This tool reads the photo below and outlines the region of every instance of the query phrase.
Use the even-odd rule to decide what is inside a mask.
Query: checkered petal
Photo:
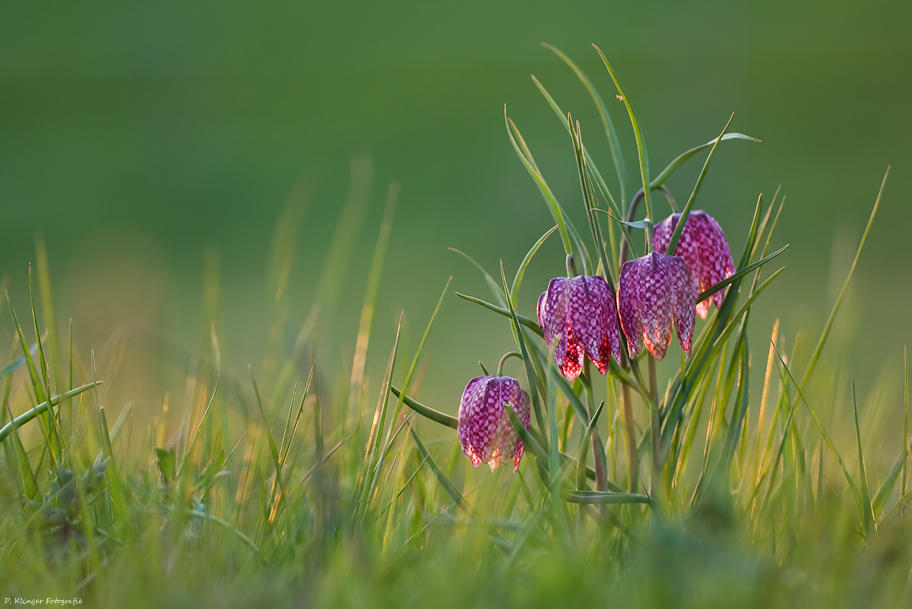
[[[622,328],[628,341],[628,350],[631,358],[637,354],[643,344],[656,359],[663,359],[671,342],[673,324],[677,330],[679,342],[686,353],[690,352],[694,325],[696,289],[691,280],[689,268],[683,259],[652,252],[646,256],[624,263],[619,278],[618,306]]]
[[[675,250],[675,255],[683,258],[689,268],[693,283],[698,292],[708,289],[734,273],[734,264],[724,233],[719,225],[709,214],[701,210],[694,210],[689,214]],[[666,254],[671,236],[680,218],[680,213],[671,215],[655,227],[653,243],[656,252]],[[711,296],[696,304],[696,313],[705,319],[708,315],[710,304],[720,307],[724,299],[725,290],[719,290]]]
[[[554,358],[562,374],[571,381],[580,374],[585,356],[589,357],[603,375],[607,371],[612,353],[618,360],[620,356],[620,345],[614,296],[604,279],[598,276],[580,276],[571,278],[556,278],[551,280],[547,291],[540,296],[537,308],[538,318],[545,340],[549,347],[557,342]]]
[[[577,342],[603,375],[607,372],[611,354],[620,360],[620,346],[614,297],[606,281],[601,276],[581,276],[572,279],[567,315],[569,328]]]
[[[564,359],[567,352],[568,337],[566,332],[567,288],[568,279],[564,278],[554,278],[549,283],[547,290],[539,298],[538,312],[539,322],[547,346],[550,350],[558,340],[555,351],[555,360],[560,364]]]
[[[525,428],[529,429],[530,421],[529,397],[516,380],[509,377],[482,376],[471,379],[464,390],[457,419],[457,434],[464,454],[469,457],[475,468],[485,461],[493,471],[506,459],[512,458],[515,472],[517,470],[524,450],[522,441],[510,422],[506,407],[512,407]]]

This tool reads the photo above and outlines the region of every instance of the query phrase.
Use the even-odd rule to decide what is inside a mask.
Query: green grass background
[[[20,293],[37,231],[46,237],[61,316],[75,316],[81,343],[100,344],[119,321],[172,337],[196,336],[204,250],[214,247],[221,255],[224,321],[231,334],[225,351],[240,365],[257,360],[263,336],[248,314],[268,300],[263,277],[272,231],[282,205],[303,175],[318,187],[305,217],[291,288],[305,315],[345,190],[350,156],[365,152],[376,162],[376,196],[363,233],[363,256],[343,278],[342,310],[326,351],[348,360],[332,348],[352,336],[385,185],[392,178],[403,182],[388,269],[379,303],[377,345],[391,337],[398,311],[425,316],[446,276],[455,272],[455,287],[469,291],[482,285],[473,270],[445,249],[458,246],[491,268],[500,257],[513,269],[528,245],[550,225],[545,208],[505,138],[501,106],[507,103],[560,199],[573,211],[579,195],[568,139],[528,78],[535,72],[561,104],[581,118],[588,143],[607,168],[610,160],[596,115],[578,82],[539,42],[548,41],[568,52],[610,96],[610,84],[589,44],[596,41],[612,59],[641,118],[653,166],[661,167],[681,150],[713,137],[734,111],[733,129],[763,138],[763,145],[733,144],[722,147],[698,201],[734,236],[744,233],[757,192],[771,194],[780,183],[789,199],[778,236],[791,244],[786,275],[774,291],[765,328],[776,315],[792,330],[821,319],[832,297],[831,262],[845,267],[886,164],[896,166],[888,189],[894,201],[882,211],[843,321],[849,325],[841,351],[861,378],[874,374],[912,335],[903,304],[912,296],[908,253],[902,249],[911,214],[900,198],[912,187],[908,66],[912,42],[905,29],[911,10],[894,1],[836,5],[774,1],[761,3],[407,2],[69,4],[6,3],[0,10],[0,168],[0,267]],[[439,399],[456,394],[478,358],[496,358],[510,342],[502,326],[460,302],[451,302],[435,335],[427,384]],[[562,269],[557,239],[529,275],[528,314],[540,285]],[[696,161],[671,182],[678,199],[685,199],[699,168]],[[610,103],[629,160],[636,157],[620,104]]]
[[[575,215],[580,209],[576,169],[565,133],[528,78],[533,72],[582,124],[587,144],[610,176],[608,148],[590,101],[576,79],[540,42],[548,41],[565,50],[598,84],[618,125],[634,190],[634,147],[625,115],[589,43],[596,42],[610,57],[638,113],[655,171],[683,150],[714,137],[734,111],[733,130],[761,137],[763,144],[726,143],[717,151],[696,205],[717,217],[739,252],[758,192],[771,196],[779,184],[788,198],[775,240],[792,246],[782,259],[790,268],[755,305],[754,392],[758,390],[772,319],[782,318],[783,350],[790,351],[797,334],[809,351],[847,270],[886,165],[894,166],[879,215],[824,356],[829,379],[838,378],[838,409],[829,409],[830,389],[816,386],[815,401],[833,420],[844,453],[853,443],[845,377],[855,377],[874,471],[888,469],[900,445],[902,346],[912,339],[906,304],[912,296],[906,234],[912,214],[906,201],[912,183],[908,21],[912,9],[888,1],[841,5],[774,3],[297,3],[3,4],[0,11],[0,273],[22,318],[27,319],[27,262],[34,259],[36,233],[46,241],[58,323],[72,316],[79,356],[96,347],[111,420],[129,402],[137,424],[124,430],[123,460],[148,471],[151,441],[141,423],[159,410],[165,395],[182,407],[194,354],[209,350],[203,271],[217,256],[220,286],[218,335],[227,387],[265,360],[272,302],[266,270],[277,222],[289,199],[310,192],[296,244],[290,283],[287,346],[309,312],[347,192],[351,158],[372,158],[375,178],[354,261],[330,281],[339,298],[321,318],[317,355],[327,386],[345,385],[387,182],[396,178],[402,185],[371,343],[366,403],[371,407],[401,309],[406,311],[400,367],[410,358],[446,278],[454,274],[453,288],[484,296],[484,282],[448,245],[469,252],[491,270],[502,257],[510,273],[552,219],[505,137],[502,104],[507,104],[561,202]],[[438,549],[433,562],[412,549],[389,560],[367,542],[378,535],[309,538],[313,527],[290,513],[278,541],[267,539],[276,580],[240,552],[232,536],[206,538],[211,564],[152,539],[150,560],[115,562],[98,597],[113,602],[125,596],[190,605],[199,600],[290,602],[286,577],[324,605],[442,601],[437,583],[449,581],[454,607],[486,598],[494,604],[529,602],[522,586],[502,587],[497,573],[453,570],[466,551],[432,528],[427,546]],[[650,531],[618,589],[640,594],[658,581],[641,606],[663,605],[681,582],[724,605],[726,585],[764,605],[744,581],[762,590],[772,559],[744,553],[734,539],[700,535],[699,527]],[[802,511],[800,523],[775,523],[792,534],[789,561],[800,575],[768,580],[813,597],[820,588],[849,604],[864,604],[883,558],[893,578],[877,585],[886,599],[905,583],[897,549],[888,530],[862,558],[831,557],[823,540],[855,539],[840,497],[825,496],[820,512]],[[513,346],[507,324],[473,305],[448,297],[422,357],[415,390],[425,402],[453,414],[465,380]],[[538,573],[539,604],[558,603],[568,589],[604,601],[605,581],[572,547],[524,557],[526,572]],[[527,273],[519,311],[529,316],[547,279],[564,271],[559,241],[552,236]],[[508,473],[469,472],[457,470],[490,514],[499,514]],[[669,182],[680,204],[687,198],[700,166],[693,160]],[[501,559],[482,536],[468,537],[486,565]],[[238,506],[237,527],[251,533],[256,506]],[[800,574],[822,566],[827,578],[808,587]],[[457,450],[451,435],[431,446],[439,457]],[[339,469],[351,473],[361,452],[353,448]],[[689,571],[685,560],[694,554],[713,562]],[[35,582],[54,578],[37,556]],[[665,552],[674,567],[658,568],[650,561]],[[2,331],[11,345],[15,331],[7,319]],[[394,537],[409,530],[404,519],[393,528]]]

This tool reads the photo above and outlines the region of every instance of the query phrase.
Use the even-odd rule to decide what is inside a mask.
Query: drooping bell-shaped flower
[[[733,274],[734,266],[728,243],[720,226],[710,215],[701,210],[695,210],[689,214],[673,255],[683,257],[690,270],[693,282],[699,292],[709,288]],[[680,213],[674,213],[655,227],[653,240],[654,250],[662,254],[666,254],[670,240],[680,217]],[[696,312],[703,320],[707,317],[711,303],[720,308],[724,299],[725,290],[719,290],[696,305]]]
[[[614,295],[605,280],[599,276],[577,276],[570,278],[555,278],[550,281],[547,291],[540,295],[537,306],[538,322],[542,329],[545,341],[550,348],[558,340],[554,358],[562,374],[569,380],[574,380],[580,373],[586,354],[603,375],[608,370],[611,354],[620,360],[620,345]]]
[[[695,320],[696,289],[692,282],[689,269],[683,258],[653,252],[645,256],[625,263],[620,270],[618,290],[618,310],[622,328],[627,339],[629,355],[633,357],[641,350],[643,343],[654,357],[661,360],[667,351],[671,340],[673,324],[677,332],[679,342],[686,353],[690,353]]]
[[[469,457],[474,467],[485,461],[493,471],[507,458],[512,457],[515,472],[518,468],[524,449],[524,444],[511,423],[506,407],[511,407],[525,428],[530,428],[530,402],[528,394],[521,388],[518,381],[510,377],[479,376],[470,380],[464,389],[458,413],[457,434],[464,454]]]

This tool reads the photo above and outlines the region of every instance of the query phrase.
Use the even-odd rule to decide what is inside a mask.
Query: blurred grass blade
[[[404,396],[410,388],[411,384],[417,365],[426,342],[452,281],[452,275],[447,280],[447,281],[440,295],[419,343],[418,347],[412,361],[402,388],[402,395],[399,396],[399,400],[394,410],[393,416],[391,419],[391,424],[398,418],[403,402]],[[390,446],[388,442],[384,455]]]
[[[47,399],[44,393],[44,389],[34,361],[32,357],[32,350],[28,347],[21,325],[7,293],[6,297],[10,313],[12,317],[23,355],[29,374],[32,389],[37,401],[41,402]],[[34,349],[37,351],[37,344]]]
[[[19,436],[16,420],[7,401],[6,405],[9,421],[0,431],[0,445],[6,435],[12,435],[15,451],[7,451],[7,461],[18,463],[20,475],[16,479],[16,483],[27,499],[34,500],[38,494],[38,484],[35,474],[32,469],[26,452]],[[8,444],[3,446],[7,448]]]
[[[386,418],[389,402],[389,388],[396,361],[404,314],[404,311],[399,317],[392,347],[382,383],[366,445],[364,464],[366,471],[362,473],[361,480],[366,476],[374,462],[383,431],[386,427]]]
[[[834,320],[842,301],[846,294],[861,254],[880,205],[885,187],[891,169],[889,165],[885,172],[873,206],[850,268],[823,328],[807,369],[799,386],[805,387],[815,368],[822,353],[823,347],[828,337]]]
[[[6,365],[0,370],[0,378],[6,377],[14,372],[24,364],[26,360],[25,356],[20,355],[14,359]],[[33,347],[33,352],[37,350],[37,346]]]
[[[865,464],[857,405],[854,378],[851,383],[852,387],[852,397],[856,440],[858,455],[861,497],[865,529],[866,533],[872,533],[875,527],[875,522],[874,509],[871,498],[869,488]]]
[[[652,499],[645,495],[633,493],[606,491],[592,491],[562,490],[561,497],[565,500],[572,503],[591,504],[652,504]]]
[[[289,277],[293,268],[295,245],[301,225],[316,189],[316,180],[306,172],[297,181],[288,195],[275,225],[270,245],[269,262],[267,266],[267,284],[274,301],[281,301],[285,295]]]
[[[371,336],[374,314],[381,284],[382,273],[390,239],[394,214],[399,192],[399,184],[394,182],[389,185],[386,204],[373,255],[369,272],[366,292],[362,306],[352,365],[349,390],[349,408],[355,408],[362,389],[369,341]]]
[[[73,397],[80,394],[101,384],[104,381],[95,381],[70,390],[41,403],[22,414],[14,418],[0,429],[0,443],[15,429],[32,420],[37,416],[45,412],[50,408],[57,405],[63,400]]]
[[[49,266],[46,245],[42,236],[38,235],[35,240],[37,275],[42,314],[46,331],[50,365],[50,369],[56,374],[61,374],[62,370],[59,337],[52,296]],[[56,380],[58,385],[64,380],[59,376]]]
[[[436,461],[431,457],[424,444],[411,426],[409,430],[422,456],[428,463],[437,479],[458,506],[463,507],[467,507],[466,500],[440,468]]]
[[[804,404],[828,448],[837,460],[843,473],[856,500],[862,502],[863,498],[859,489],[848,470],[846,464],[826,429],[813,409],[808,402],[801,387],[793,376],[778,349],[774,347],[778,360],[795,388],[800,402]],[[858,507],[862,507],[861,502]],[[868,508],[861,508],[864,510]]]

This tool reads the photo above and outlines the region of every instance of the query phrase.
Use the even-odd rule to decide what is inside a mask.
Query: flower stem
[[[594,464],[595,462],[596,482],[597,490],[603,491],[607,488],[606,465],[606,456],[598,430],[597,425],[591,428],[591,436]],[[591,379],[588,359],[585,363],[581,377],[587,398],[588,412],[591,421],[594,416],[595,412],[594,398],[591,383]]]
[[[629,485],[631,492],[636,492],[638,483],[638,471],[639,469],[635,427],[631,405],[630,388],[625,384],[621,384],[621,394],[626,437],[628,468],[628,475]]]
[[[516,357],[522,360],[522,355],[516,351],[512,351],[504,354],[500,359],[497,366],[496,372],[496,376],[500,377],[502,374],[504,365],[507,359],[511,357]]]
[[[651,420],[652,459],[653,469],[653,473],[651,482],[652,490],[653,496],[660,485],[661,468],[660,455],[660,442],[661,432],[660,428],[659,407],[657,396],[656,367],[655,361],[651,356],[648,360],[649,385]]]

